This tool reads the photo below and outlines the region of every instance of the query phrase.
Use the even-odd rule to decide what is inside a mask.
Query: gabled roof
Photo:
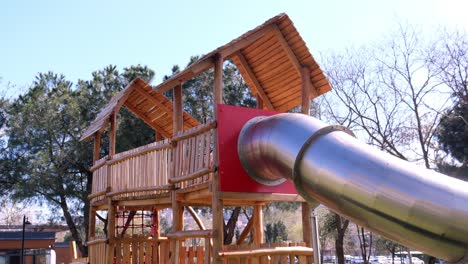
[[[84,133],[81,140],[87,140],[97,132],[105,130],[109,123],[111,114],[118,112],[122,106],[124,106],[162,135],[167,138],[171,138],[173,134],[173,103],[165,96],[161,93],[152,89],[152,87],[140,78],[135,78],[128,86],[113,97],[110,101],[107,106],[102,109],[95,119]],[[184,112],[184,128],[185,130],[196,126],[200,124],[196,119],[186,112]]]
[[[270,19],[263,24],[207,54],[176,75],[155,87],[159,92],[164,92],[214,66],[213,59],[217,53],[224,58],[230,59],[237,66],[253,94],[258,95],[262,98],[266,107],[270,109],[282,112],[287,111],[301,104],[301,69],[305,67],[309,73],[308,77],[311,81],[312,87],[310,94],[311,99],[331,90],[330,84],[309,51],[287,14],[281,14]]]

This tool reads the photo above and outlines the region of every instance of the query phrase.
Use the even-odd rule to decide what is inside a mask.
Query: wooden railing
[[[168,183],[171,154],[171,144],[166,140],[155,142],[141,147],[117,154],[113,156],[112,160],[108,161],[110,168],[110,182],[111,192],[107,194],[115,199],[122,199],[133,197],[137,195],[140,197],[144,196],[155,195],[166,193],[171,189]]]
[[[100,200],[104,199],[108,186],[108,167],[107,163],[108,157],[107,155],[96,162],[95,165],[89,170],[93,173],[93,177],[92,190],[91,194],[88,198],[92,201],[91,202],[101,201]]]
[[[88,256],[89,256],[88,260],[90,264],[100,264],[105,263],[107,243],[107,239],[95,239],[87,242],[88,248]]]
[[[188,189],[210,182],[215,168],[212,154],[214,146],[214,138],[217,124],[213,122],[176,134],[172,140],[166,140],[152,143],[147,145],[114,155],[110,159],[106,156],[97,161],[94,166],[90,169],[93,173],[92,193],[88,197],[92,203],[101,201],[106,197],[110,197],[114,200],[123,200],[135,198],[152,197],[165,194],[174,189]]]
[[[289,244],[267,245],[262,245],[261,248],[256,248],[252,245],[228,246],[224,246],[224,251],[219,254],[223,259],[223,263],[235,264],[239,263],[257,263],[261,264],[278,263],[282,264],[291,263],[305,264],[312,263],[313,252],[312,248],[303,246],[303,243],[293,243]]]
[[[176,244],[176,249],[177,251],[174,255],[178,256],[178,259],[174,262],[177,264],[183,264],[187,263],[191,264],[196,263],[204,263],[208,264],[211,263],[212,250],[211,243],[211,238],[213,234],[213,230],[192,230],[190,231],[180,231],[171,233],[166,236],[170,239]],[[188,247],[185,246],[186,241],[190,239],[204,239],[204,245],[202,246],[196,245]]]
[[[130,263],[169,263],[169,255],[170,249],[169,245],[169,241],[166,237],[155,238],[144,236],[136,236],[120,238],[116,239],[115,248],[116,255],[115,256],[115,262],[113,262],[117,264]]]
[[[212,178],[212,173],[215,169],[212,154],[214,146],[214,136],[216,123],[212,122],[183,132],[177,133],[172,140],[174,146],[174,159],[173,176],[169,181],[170,183],[174,183],[176,188],[188,188],[202,183],[209,182]]]

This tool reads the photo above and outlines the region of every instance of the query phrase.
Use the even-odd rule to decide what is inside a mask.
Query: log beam
[[[287,42],[278,26],[275,23],[275,26],[274,33],[277,38],[278,41],[283,49],[286,53],[287,56],[293,65],[299,75],[301,75],[302,70],[302,66],[296,56]]]
[[[95,134],[94,141],[94,145],[93,160],[93,164],[100,159],[101,140],[101,132],[99,131],[98,130]]]
[[[246,80],[247,81],[253,85],[253,87],[251,87],[261,99],[263,103],[268,109],[273,110],[274,110],[274,107],[265,92],[262,86],[259,82],[244,56],[241,51],[239,51],[234,54],[234,56],[238,58],[240,65],[238,65],[239,68],[246,73],[246,76],[243,76]]]
[[[223,202],[220,197],[219,184],[219,175],[217,170],[213,175],[212,190],[212,209],[213,221],[212,225],[213,231],[213,264],[222,264],[222,259],[219,255],[223,248],[223,228],[224,224],[223,213]],[[214,55],[214,88],[213,99],[215,120],[217,120],[218,104],[222,104],[223,76],[223,57],[219,54]],[[218,139],[215,133],[214,140],[214,152],[213,158],[215,167],[218,167]]]
[[[310,80],[310,72],[308,68],[302,66],[301,71],[302,88],[301,91],[301,112],[306,115],[310,115],[310,103],[311,105],[310,98],[311,86],[312,84]]]

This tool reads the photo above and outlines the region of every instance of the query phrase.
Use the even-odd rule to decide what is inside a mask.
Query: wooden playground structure
[[[223,101],[223,62],[229,60],[235,64],[257,101],[257,108],[282,112],[286,112],[298,107],[303,114],[309,114],[310,100],[330,90],[330,85],[289,18],[286,14],[280,14],[254,29],[207,54],[173,77],[154,87],[137,78],[130,83],[128,87],[115,96],[98,115],[83,136],[83,140],[94,139],[94,156],[92,192],[89,196],[90,202],[89,263],[276,263],[313,263],[311,209],[298,193],[252,192],[225,191],[220,186],[221,171],[219,167],[219,152],[223,145],[219,141],[218,120],[219,108]],[[262,206],[274,201],[302,202],[303,241],[278,245],[269,245],[264,242]],[[214,72],[213,102],[215,119],[203,124],[183,110],[182,83],[212,68]],[[121,153],[116,153],[117,114],[121,107],[125,107],[155,130],[156,142]],[[223,245],[224,206],[248,206],[253,208],[253,215],[234,245]],[[161,209],[172,208],[172,231],[164,235],[160,229]],[[212,226],[206,228],[193,206],[212,207]],[[97,231],[98,211],[107,211],[107,234]],[[109,155],[101,157],[101,134],[109,128]],[[184,230],[184,212],[188,213],[198,225],[199,230]],[[173,98],[168,98],[162,94],[173,89]],[[245,243],[245,238],[251,233],[250,244]]]

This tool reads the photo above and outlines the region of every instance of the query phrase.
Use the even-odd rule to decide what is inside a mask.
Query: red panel
[[[277,186],[268,186],[258,183],[249,177],[240,163],[237,153],[237,142],[239,134],[244,124],[251,119],[258,116],[269,116],[279,114],[278,112],[270,111],[226,105],[218,105],[218,116],[217,125],[219,156],[219,167],[220,191],[233,192],[270,193],[293,194],[298,194],[292,182],[288,180]]]

